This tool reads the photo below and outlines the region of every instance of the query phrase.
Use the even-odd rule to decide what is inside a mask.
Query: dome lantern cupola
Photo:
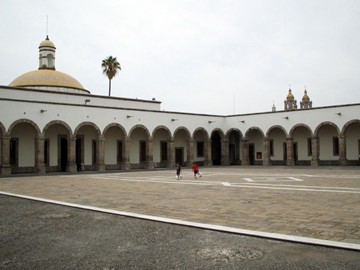
[[[53,42],[49,40],[49,36],[46,36],[46,39],[40,43],[39,48],[39,70],[42,69],[48,69],[55,70],[55,52],[56,48]]]

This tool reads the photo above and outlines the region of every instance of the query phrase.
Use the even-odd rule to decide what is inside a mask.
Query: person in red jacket
[[[192,169],[194,173],[194,178],[197,179],[197,175],[199,175],[199,177],[203,176],[199,173],[199,168],[197,164],[194,162],[192,166]]]

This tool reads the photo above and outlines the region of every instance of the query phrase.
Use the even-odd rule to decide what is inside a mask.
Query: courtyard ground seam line
[[[15,197],[54,204],[64,206],[93,211],[130,217],[178,225],[194,227],[195,228],[205,229],[224,232],[265,238],[308,244],[337,248],[356,250],[360,251],[360,244],[351,243],[326,240],[297,236],[259,231],[250,230],[224,226],[222,225],[215,225],[203,223],[187,221],[169,218],[148,215],[122,211],[102,208],[54,200],[30,196],[6,192],[0,191],[0,194],[3,195]]]

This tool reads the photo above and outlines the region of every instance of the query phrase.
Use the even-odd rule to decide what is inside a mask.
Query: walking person
[[[194,173],[194,178],[197,179],[197,175],[199,175],[199,177],[203,177],[202,176],[199,171],[199,167],[198,167],[197,163],[194,162],[192,166],[192,169]]]
[[[182,179],[181,172],[181,168],[180,163],[177,163],[176,166],[176,176],[178,180],[181,179]]]

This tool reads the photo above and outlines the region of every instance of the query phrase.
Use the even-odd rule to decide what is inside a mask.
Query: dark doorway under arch
[[[213,165],[221,165],[221,138],[219,134],[215,132],[212,136],[211,138],[212,146],[212,159]]]

